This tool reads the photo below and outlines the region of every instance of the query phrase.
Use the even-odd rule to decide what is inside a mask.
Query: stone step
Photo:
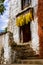
[[[28,60],[21,60],[21,63],[24,64],[42,64],[43,65],[43,59],[30,59]]]

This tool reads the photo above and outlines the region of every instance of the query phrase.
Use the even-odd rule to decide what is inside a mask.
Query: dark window
[[[31,2],[31,0],[21,0],[22,4],[21,2],[22,6],[22,10],[23,9],[29,6]]]

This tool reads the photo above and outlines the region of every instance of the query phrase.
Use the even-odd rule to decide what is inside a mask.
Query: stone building
[[[11,37],[13,39],[14,38],[13,42],[14,41],[16,44],[17,42],[17,45],[29,44],[31,47],[36,53],[37,56],[37,54],[40,55],[40,58],[43,58],[43,7],[42,9],[43,4],[43,0],[10,0],[9,3],[9,18],[8,27],[7,31],[10,31],[6,33],[4,33],[0,34],[0,43],[1,47],[0,48],[4,48],[4,56],[5,60],[4,58],[5,62],[4,63],[8,62],[9,63],[10,61],[10,64],[12,60],[8,60],[11,59],[11,48],[9,44],[9,40],[12,42],[9,38],[9,36],[10,38],[9,33],[10,32],[11,33],[13,34],[13,38]],[[23,14],[25,17],[25,14],[29,13],[31,10],[32,8],[32,12],[33,18],[28,24],[28,25],[25,26],[24,24],[24,30],[22,25],[22,27],[18,26],[20,27],[16,26],[16,19],[20,17],[19,16]],[[15,56],[15,51],[14,54]],[[2,42],[2,40],[3,40],[3,41]],[[1,52],[0,51],[0,53],[1,53]],[[13,57],[14,59],[14,56]]]
[[[25,43],[26,42],[26,38],[28,39],[27,42],[31,41],[31,43],[30,43],[31,46],[34,49],[34,51],[36,51],[36,54],[39,54],[39,36],[38,36],[38,16],[37,16],[37,10],[38,10],[38,0],[10,0],[10,2],[9,2],[9,22],[8,22],[8,31],[12,32],[13,33],[14,40],[17,44]],[[23,11],[27,10],[27,9],[32,8],[35,10],[33,11],[34,19],[33,21],[31,21],[31,23],[29,24],[29,28],[30,28],[31,34],[29,33],[27,34],[24,33],[24,35],[22,33],[20,34],[20,29],[19,29],[20,27],[16,26],[16,16],[19,15],[21,12],[23,13]],[[20,41],[20,37],[21,37],[21,41]],[[32,38],[29,40],[29,38]],[[26,30],[24,32],[26,32]],[[26,35],[28,36],[26,37]],[[30,35],[30,37],[28,35]],[[23,37],[23,36],[25,36]],[[28,32],[29,32],[29,31]],[[21,34],[22,34],[22,35]],[[25,40],[25,41],[24,40]],[[23,42],[24,41],[24,42]]]

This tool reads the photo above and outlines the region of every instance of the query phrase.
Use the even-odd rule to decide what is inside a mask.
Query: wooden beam
[[[21,11],[16,15],[16,17],[21,16],[19,15],[23,14],[31,9],[33,10],[33,7],[29,6],[31,7],[28,7]]]

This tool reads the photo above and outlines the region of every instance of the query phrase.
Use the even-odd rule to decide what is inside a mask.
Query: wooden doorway
[[[24,42],[29,42],[31,39],[31,34],[30,25],[30,21],[27,25],[26,23],[25,25],[20,27],[20,43],[21,41]]]

